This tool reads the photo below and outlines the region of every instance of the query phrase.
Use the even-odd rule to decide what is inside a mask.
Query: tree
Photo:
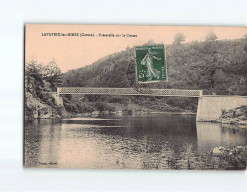
[[[185,41],[185,35],[182,33],[177,33],[174,37],[174,42],[172,43],[180,45],[181,43],[181,42]]]
[[[38,64],[36,60],[32,60],[26,64],[25,65],[25,88],[26,92],[30,92],[31,93],[36,97],[40,94],[44,83],[43,84],[42,75],[42,64]]]
[[[151,45],[155,44],[154,40],[150,39],[146,44],[143,45]]]
[[[205,41],[213,41],[217,40],[217,37],[215,33],[211,32],[210,33],[209,32],[205,38]]]
[[[56,59],[52,59],[49,63],[44,69],[44,77],[52,77],[57,76],[61,74],[61,70],[59,69],[55,60]]]

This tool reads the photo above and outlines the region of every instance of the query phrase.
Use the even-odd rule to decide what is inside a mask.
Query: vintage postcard
[[[25,24],[25,41],[24,122],[24,168],[72,168],[95,169],[145,169],[232,170],[246,170],[247,126],[247,29],[243,27],[189,26],[155,26],[121,25],[72,25],[50,24]]]

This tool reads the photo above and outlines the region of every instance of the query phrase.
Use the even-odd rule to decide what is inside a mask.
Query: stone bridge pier
[[[247,106],[247,96],[229,96],[211,95],[206,95],[208,96],[203,96],[199,98],[197,111],[197,115],[196,120],[199,121],[214,121],[218,119],[222,114],[223,110],[228,110],[233,109],[237,107],[244,106],[244,105]]]
[[[57,93],[52,93],[52,95],[55,100],[57,105],[59,106],[63,106],[63,100],[62,96],[61,96]]]

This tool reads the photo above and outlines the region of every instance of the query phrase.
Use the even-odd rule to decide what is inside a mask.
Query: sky
[[[185,42],[198,41],[204,41],[207,34],[213,32],[217,35],[218,40],[242,38],[247,32],[247,28],[243,27],[226,27],[204,26],[145,26],[123,25],[77,25],[45,24],[27,24],[25,28],[25,61],[26,63],[32,60],[36,60],[46,66],[53,58],[62,72],[66,72],[69,70],[86,66],[91,64],[101,58],[110,54],[124,50],[128,47],[131,47],[141,45],[151,40],[157,43],[172,44],[175,34],[182,32],[185,36]],[[68,33],[78,33],[79,36],[61,36],[62,34],[66,34]],[[101,36],[105,34],[113,34],[114,37]],[[60,33],[60,36],[56,36],[47,33]],[[93,36],[80,36],[85,34],[90,35],[95,35]],[[133,36],[127,36],[129,35],[135,35]]]

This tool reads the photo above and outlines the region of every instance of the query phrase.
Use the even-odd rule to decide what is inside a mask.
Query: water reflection
[[[222,146],[226,148],[231,148],[237,145],[245,145],[245,136],[246,130],[235,125],[230,125],[226,124],[214,123],[198,122],[196,123],[197,129],[197,136],[198,152],[201,153],[206,152],[217,146]]]
[[[62,121],[50,120],[36,120],[32,122],[26,123],[25,132],[25,167],[49,167],[72,168],[98,168],[147,169],[151,168],[164,169],[188,168],[187,160],[188,156],[195,159],[217,146],[231,147],[245,144],[245,130],[235,126],[206,123],[195,123],[195,116],[185,115],[167,115],[161,114],[157,115],[147,114],[132,116],[112,116],[103,120],[94,120],[85,118],[81,120],[66,120]]]

